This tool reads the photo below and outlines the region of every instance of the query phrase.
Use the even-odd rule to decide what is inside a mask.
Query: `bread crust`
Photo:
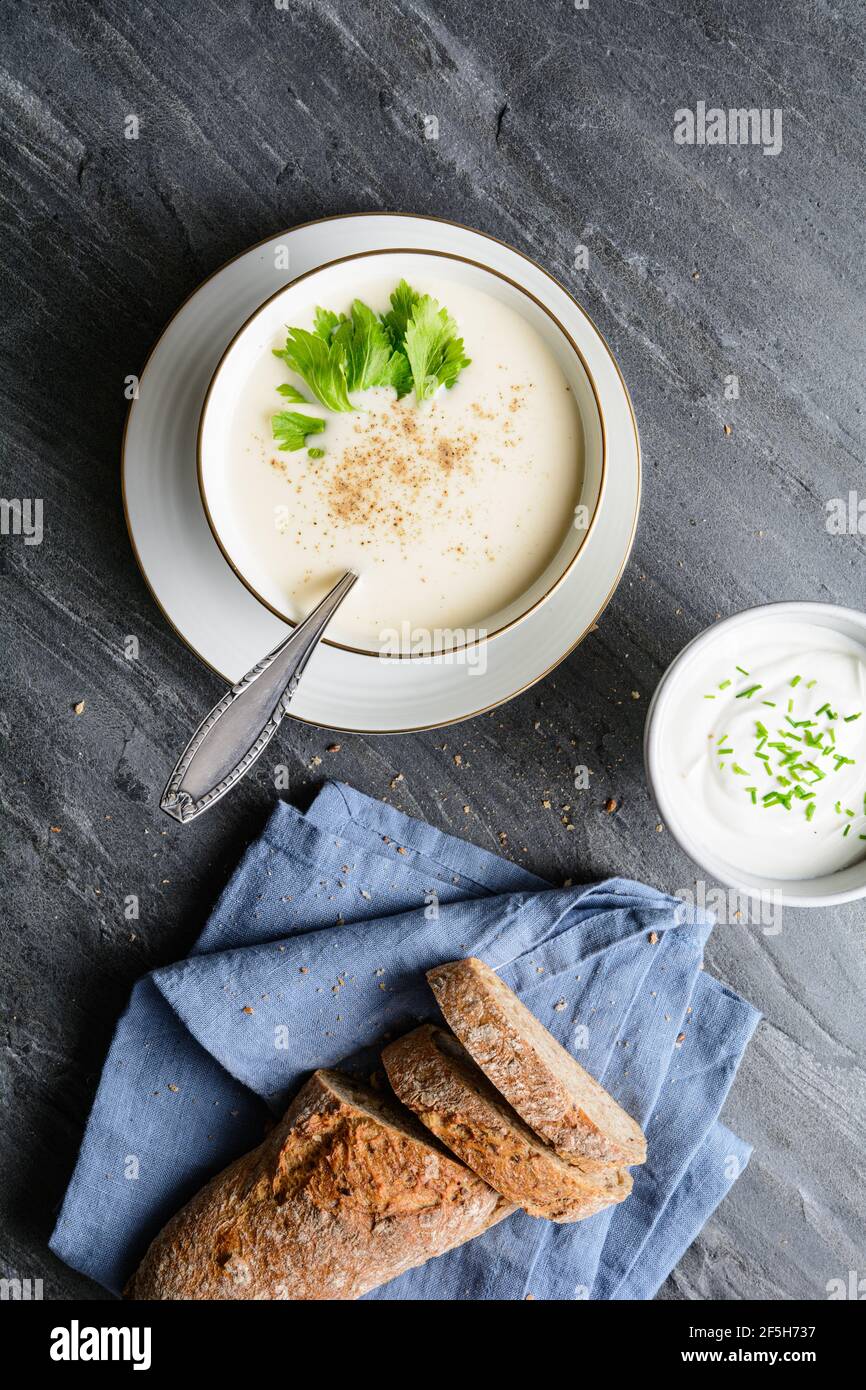
[[[644,1163],[647,1143],[640,1127],[558,1042],[488,965],[474,957],[437,966],[426,975],[446,1020],[478,1066],[529,1127],[551,1145],[561,1157],[587,1170]]]
[[[554,1149],[538,1138],[496,1090],[453,1036],[432,1025],[425,1025],[389,1045],[381,1056],[390,1082],[397,1095],[443,1143],[497,1191],[531,1215],[565,1223],[584,1219],[628,1196],[633,1184],[627,1169],[615,1166],[590,1175],[559,1157]]]
[[[501,1196],[441,1148],[414,1119],[372,1091],[333,1071],[317,1071],[303,1087],[283,1118],[258,1148],[240,1158],[205,1186],[156,1236],[123,1296],[143,1300],[351,1300],[475,1236],[514,1210]]]

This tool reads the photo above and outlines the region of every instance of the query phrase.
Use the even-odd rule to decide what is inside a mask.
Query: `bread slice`
[[[335,1071],[316,1071],[263,1144],[220,1173],[171,1220],[151,1245],[125,1292],[126,1298],[150,1300],[351,1300],[484,1231],[514,1210],[499,1194],[451,1156],[402,1108]]]
[[[628,1196],[633,1184],[627,1169],[614,1167],[589,1175],[561,1158],[537,1137],[495,1089],[450,1032],[426,1024],[386,1047],[381,1058],[395,1093],[443,1143],[497,1191],[531,1215],[559,1222],[573,1222],[590,1216]]]
[[[561,1157],[586,1169],[641,1164],[646,1158],[646,1140],[639,1126],[612,1098],[596,1080],[577,1063],[489,966],[475,957],[437,966],[426,975],[447,1022],[480,1068],[530,1128],[549,1143]]]

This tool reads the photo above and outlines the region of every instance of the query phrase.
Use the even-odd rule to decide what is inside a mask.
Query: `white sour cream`
[[[340,609],[337,638],[375,649],[384,634],[406,626],[431,632],[490,628],[490,618],[520,599],[553,561],[573,524],[583,480],[583,435],[575,399],[552,352],[526,320],[491,296],[462,284],[412,273],[413,287],[436,298],[456,318],[470,362],[454,386],[418,408],[413,393],[397,403],[392,388],[376,388],[353,398],[362,409],[354,414],[332,414],[317,404],[287,406],[276,387],[289,381],[311,398],[307,385],[267,350],[256,363],[240,396],[230,435],[229,489],[235,522],[255,563],[246,571],[266,575],[279,594],[283,611],[300,617],[318,601],[347,567],[358,570],[362,578]],[[310,459],[306,450],[281,453],[272,439],[271,416],[286,408],[327,418],[325,431],[308,438],[308,445],[326,450],[322,459]],[[373,278],[358,284],[355,293],[376,311],[386,311],[395,279]],[[311,313],[297,325],[312,328]],[[327,307],[348,311],[348,302]],[[284,334],[271,345],[284,346]]]
[[[716,643],[710,642],[678,683],[666,715],[663,737],[667,782],[676,813],[691,836],[742,871],[774,879],[805,879],[836,872],[866,855],[866,648],[822,625],[804,623],[740,627]]]

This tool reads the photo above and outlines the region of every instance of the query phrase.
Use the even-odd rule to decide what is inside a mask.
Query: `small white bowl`
[[[805,622],[831,629],[866,647],[866,613],[830,604],[800,601],[764,605],[745,610],[710,627],[693,639],[668,667],[654,693],[648,709],[644,739],[644,759],[649,786],[667,829],[689,857],[717,882],[751,897],[770,898],[776,903],[787,906],[825,907],[866,897],[866,858],[839,871],[812,878],[777,880],[748,874],[714,853],[712,847],[694,837],[671,790],[672,779],[666,763],[667,720],[673,700],[682,681],[707,648],[734,633],[771,620],[776,627]]]

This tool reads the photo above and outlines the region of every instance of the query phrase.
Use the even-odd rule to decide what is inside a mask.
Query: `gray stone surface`
[[[3,318],[0,494],[45,499],[44,544],[0,536],[3,642],[0,716],[3,918],[2,1271],[44,1278],[46,1297],[103,1295],[49,1256],[46,1246],[116,1016],[138,974],[185,952],[243,844],[259,830],[275,795],[266,764],[195,828],[171,827],[156,807],[167,766],[220,687],[175,638],[152,603],[127,544],[117,481],[124,385],[181,299],[228,256],[294,222],[343,211],[394,208],[454,218],[514,243],[563,279],[609,337],[633,394],[644,445],[645,499],[634,559],[599,629],[544,683],[492,715],[444,732],[392,739],[341,736],[341,752],[327,755],[328,733],[288,722],[278,748],[302,803],[328,772],[495,850],[506,832],[509,854],[554,879],[633,874],[669,890],[692,884],[696,869],[657,826],[640,765],[643,711],[658,676],[683,643],[716,617],[763,600],[806,597],[863,605],[863,538],[827,534],[824,502],[863,484],[864,11],[857,0],[631,3],[506,0],[292,0],[284,13],[269,0],[57,3],[2,3]],[[765,1013],[724,1115],[756,1147],[752,1165],[664,1287],[662,1298],[824,1298],[827,1280],[864,1267],[864,908],[789,913],[778,937],[735,925],[716,931],[707,964]],[[698,102],[783,109],[783,151],[674,145],[673,111]],[[580,760],[593,768],[592,790],[575,797],[571,769]],[[422,139],[421,114],[438,116],[440,140]],[[123,898],[140,896],[141,921],[124,921]],[[122,639],[137,634],[141,659],[124,661]],[[141,117],[139,141],[122,138],[127,114]],[[740,400],[723,399],[726,374],[740,377]],[[572,268],[576,243],[589,247],[588,270]],[[572,804],[570,832],[557,808]]]

